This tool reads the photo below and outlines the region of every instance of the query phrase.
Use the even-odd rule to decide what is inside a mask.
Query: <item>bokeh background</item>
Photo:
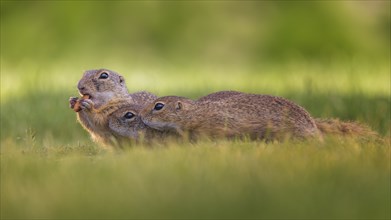
[[[130,92],[148,90],[160,96],[174,94],[195,98],[219,90],[235,90],[284,96],[304,106],[316,117],[337,117],[347,120],[357,120],[367,123],[383,134],[389,132],[390,56],[390,3],[386,1],[278,1],[274,2],[266,1],[227,2],[217,1],[146,1],[1,1],[1,113],[2,139],[21,139],[28,129],[34,131],[38,140],[49,140],[67,143],[81,140],[89,141],[88,136],[75,121],[75,116],[67,106],[67,97],[77,95],[76,85],[84,70],[102,68],[112,69],[124,75]]]
[[[390,159],[389,155],[390,123],[390,1],[97,1],[15,1],[1,0],[1,210],[0,217],[13,219],[130,218],[280,218],[313,219],[318,218],[343,219],[388,219],[390,215]],[[196,98],[218,90],[237,90],[245,92],[283,96],[303,106],[316,118],[336,118],[361,122],[368,125],[385,137],[383,141],[333,139],[323,142],[267,144],[262,143],[226,142],[176,145],[165,148],[132,148],[127,152],[109,154],[90,140],[89,136],[76,121],[75,113],[68,107],[68,97],[78,95],[76,84],[86,69],[108,68],[124,75],[130,92],[146,90],[159,95],[178,95]]]
[[[337,117],[347,120],[357,120],[367,123],[383,134],[389,132],[390,56],[390,3],[386,1],[311,1],[277,2],[263,1],[230,2],[212,1],[203,2],[191,1],[113,1],[1,1],[1,113],[2,139],[22,139],[28,129],[37,134],[35,139],[66,143],[82,140],[89,141],[88,136],[75,121],[75,116],[67,106],[67,97],[77,95],[76,85],[84,70],[102,68],[112,69],[124,75],[130,92],[148,90],[160,96],[174,94],[195,98],[219,90],[235,90],[284,96],[304,106],[316,117]]]

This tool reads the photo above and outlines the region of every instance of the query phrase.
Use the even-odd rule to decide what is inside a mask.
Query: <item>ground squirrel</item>
[[[108,130],[108,123],[107,116],[119,108],[121,103],[136,103],[142,105],[148,104],[158,97],[145,91],[129,94],[126,86],[124,77],[113,71],[106,69],[99,69],[97,70],[89,70],[85,72],[77,87],[82,98],[72,97],[69,99],[70,107],[76,111],[78,120],[83,127],[90,133],[94,141],[102,143],[107,145],[109,140],[110,133]]]
[[[212,137],[236,137],[244,135],[253,139],[264,139],[268,140],[277,139],[283,139],[289,136],[300,138],[319,136],[319,132],[314,121],[306,110],[292,102],[283,98],[266,95],[246,94],[244,93],[226,97],[221,100],[214,100],[194,101],[183,97],[173,96],[168,96],[159,98],[142,110],[141,116],[144,123],[153,128],[160,130],[173,130],[180,134],[187,134],[191,137],[205,136]]]

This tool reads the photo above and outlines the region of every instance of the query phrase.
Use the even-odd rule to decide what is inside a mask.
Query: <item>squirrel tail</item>
[[[361,123],[348,121],[349,122],[341,121],[338,119],[322,119],[316,118],[315,121],[316,125],[322,134],[327,135],[339,135],[343,136],[360,137],[370,137],[374,138],[378,137],[378,134],[367,126]]]

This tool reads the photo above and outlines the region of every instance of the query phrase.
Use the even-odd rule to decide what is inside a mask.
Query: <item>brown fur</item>
[[[283,139],[289,136],[301,138],[318,136],[318,130],[314,121],[306,110],[290,101],[283,98],[266,95],[246,94],[243,93],[227,97],[218,101],[194,101],[183,97],[169,96],[159,98],[142,110],[141,116],[144,123],[153,128],[160,130],[173,130],[183,135],[188,133],[191,137],[203,136],[214,137],[234,137],[247,136],[253,139]],[[158,102],[165,105],[161,110],[153,109]]]
[[[218,101],[222,99],[228,98],[236,95],[243,94],[242,92],[234,91],[218,91],[220,92],[215,92],[208,95],[202,97],[197,100],[197,101],[201,102],[206,101]]]
[[[105,69],[100,69],[98,70],[89,70],[85,72],[82,78],[78,83],[78,88],[80,95],[84,96],[88,95],[90,99],[82,99],[75,97],[71,97],[69,101],[71,109],[75,108],[76,103],[79,102],[81,110],[77,112],[77,118],[80,123],[91,135],[94,141],[107,145],[111,145],[111,134],[108,128],[108,121],[107,116],[118,109],[122,104],[135,103],[142,105],[148,104],[158,97],[148,92],[140,92],[129,94],[123,77],[116,72]],[[99,77],[105,72],[109,77],[105,79]]]

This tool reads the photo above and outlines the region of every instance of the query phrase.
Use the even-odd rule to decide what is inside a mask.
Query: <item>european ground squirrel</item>
[[[314,121],[306,110],[292,102],[283,98],[266,95],[247,94],[243,93],[226,97],[220,100],[210,100],[204,99],[200,101],[194,101],[183,97],[173,96],[168,96],[159,98],[142,110],[141,116],[144,123],[153,128],[159,130],[171,130],[183,135],[190,135],[190,137],[206,136],[209,137],[240,137],[244,136],[254,139],[264,139],[268,140],[277,139],[283,139],[287,137],[303,138],[312,137],[319,137],[319,132]]]
[[[109,145],[110,145],[110,136],[111,134],[108,128],[108,121],[107,116],[119,108],[121,104],[136,103],[140,105],[147,105],[158,97],[148,92],[140,92],[129,94],[123,76],[122,76],[115,72],[107,69],[99,69],[97,70],[89,70],[85,72],[77,87],[82,98],[72,97],[69,99],[70,107],[76,111],[78,120],[83,127],[90,133],[94,141]]]

